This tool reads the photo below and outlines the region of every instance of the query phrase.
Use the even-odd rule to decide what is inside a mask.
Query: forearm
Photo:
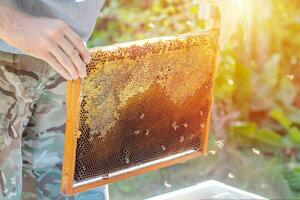
[[[30,16],[25,14],[21,12],[4,2],[0,2],[0,39],[1,39],[9,43],[10,43],[10,37],[12,37],[12,33],[23,26],[27,26],[21,22],[23,21],[23,20],[30,17]]]

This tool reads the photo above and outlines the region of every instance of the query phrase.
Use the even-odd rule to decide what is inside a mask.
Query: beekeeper
[[[0,200],[33,199],[69,199],[60,192],[60,186],[65,124],[65,96],[66,81],[86,77],[86,66],[90,61],[90,55],[84,44],[89,38],[94,28],[99,11],[103,5],[104,0],[0,0],[0,7],[0,145]],[[236,22],[231,19],[231,0],[215,0],[221,11],[221,17],[230,24],[222,23],[222,32],[221,39],[223,44],[229,37],[231,32],[226,31],[230,27],[234,27]],[[74,199],[102,200],[107,196],[105,186],[94,189],[69,198]]]

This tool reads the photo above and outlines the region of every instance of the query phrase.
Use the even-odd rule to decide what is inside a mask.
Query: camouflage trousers
[[[101,200],[107,198],[107,188],[102,187],[71,197],[66,197],[60,192],[61,182],[61,171],[64,141],[65,121],[65,92],[66,84],[65,80],[48,65],[44,62],[26,55],[17,55],[0,52],[0,200],[11,200],[22,199],[26,200],[37,199],[76,199]]]

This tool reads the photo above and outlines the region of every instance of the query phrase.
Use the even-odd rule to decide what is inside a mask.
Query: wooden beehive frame
[[[78,134],[79,120],[80,98],[81,84],[81,80],[76,80],[72,81],[67,81],[67,91],[66,102],[67,108],[66,131],[64,153],[64,157],[62,179],[62,192],[68,195],[72,195],[95,187],[114,182],[124,179],[147,172],[169,166],[206,154],[207,148],[208,134],[202,135],[201,142],[201,147],[202,147],[200,151],[188,152],[176,157],[174,157],[163,162],[147,165],[144,166],[132,171],[129,171],[125,174],[117,174],[113,176],[108,179],[85,181],[77,183],[74,182],[75,164],[76,153],[76,149]],[[112,48],[125,47],[129,46],[133,44],[142,44],[146,42],[150,42],[153,40],[146,40],[133,43],[126,43],[119,45],[114,45],[109,47],[105,47],[102,49],[108,49]],[[218,32],[213,32],[209,33],[204,33],[209,35],[213,38],[217,39]],[[176,37],[166,37],[164,38],[160,38],[160,40],[170,40]],[[210,117],[210,110],[207,116]],[[209,128],[209,119],[207,125]],[[217,48],[217,41],[216,43],[216,50]]]

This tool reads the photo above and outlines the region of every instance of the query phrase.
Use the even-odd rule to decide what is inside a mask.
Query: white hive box
[[[229,186],[217,181],[212,180],[201,183],[197,184],[197,185],[182,189],[172,192],[161,195],[147,199],[148,200],[199,200],[203,199],[208,200],[231,199],[237,200],[248,199],[255,200],[257,199],[266,200],[266,198],[257,195]]]

